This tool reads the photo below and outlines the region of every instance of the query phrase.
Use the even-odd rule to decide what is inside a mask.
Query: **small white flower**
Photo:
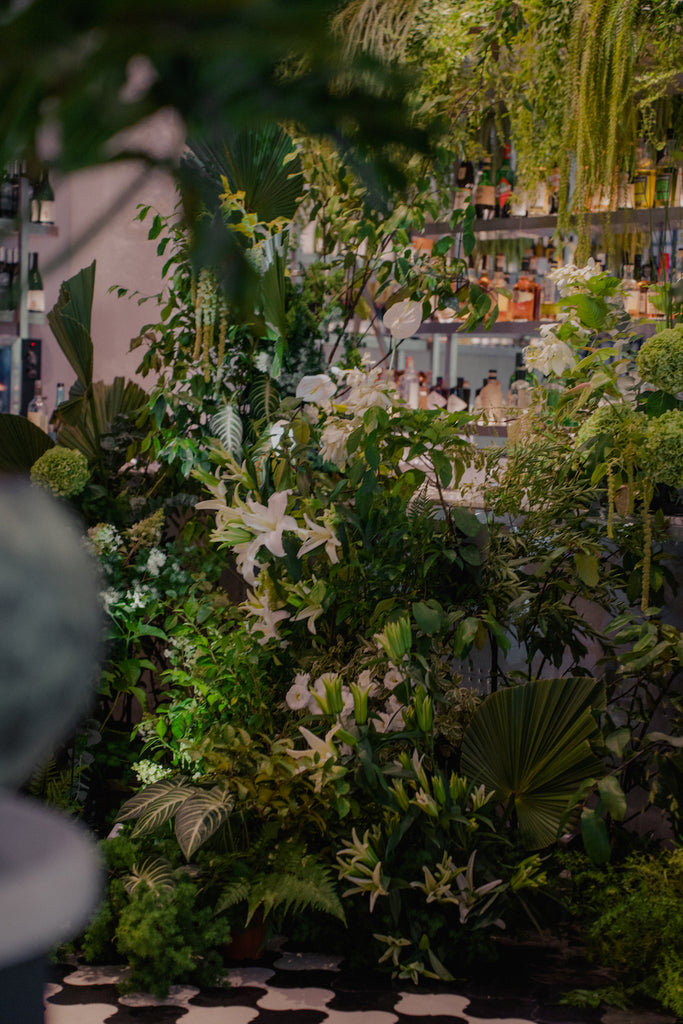
[[[287,705],[293,710],[307,710],[309,702],[311,697],[309,689],[310,674],[306,673],[298,673],[295,677],[294,682],[288,691],[285,698]]]
[[[146,569],[149,574],[153,576],[158,576],[161,569],[164,565],[167,559],[166,554],[156,547],[153,547],[150,551],[146,565]]]
[[[347,457],[347,441],[354,428],[353,421],[335,418],[326,423],[321,434],[321,442],[320,453],[323,460],[333,462],[340,470],[345,468]]]
[[[403,680],[403,675],[397,667],[391,663],[383,679],[383,685],[392,692]]]
[[[122,595],[113,588],[108,588],[108,589],[100,593],[100,598],[106,613],[110,613],[111,608],[122,600]]]

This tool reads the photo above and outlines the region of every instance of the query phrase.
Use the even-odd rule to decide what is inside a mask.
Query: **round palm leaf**
[[[604,704],[604,694],[601,686],[590,679],[551,679],[536,681],[502,690],[490,695],[477,710],[465,734],[462,751],[461,770],[468,779],[494,791],[499,801],[513,805],[522,841],[529,849],[538,849],[553,842],[579,788],[584,782],[604,773],[604,765],[591,749],[590,742],[599,732],[591,710]]]

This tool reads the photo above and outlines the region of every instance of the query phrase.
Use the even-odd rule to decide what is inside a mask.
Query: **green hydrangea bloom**
[[[640,462],[641,471],[655,482],[662,483],[674,488],[683,488],[683,411],[676,409],[667,412],[660,416],[649,420]]]
[[[576,443],[580,446],[600,435],[607,435],[613,439],[615,446],[623,448],[630,441],[637,442],[646,428],[646,416],[626,405],[616,405],[608,404],[597,408],[583,423],[577,432]]]
[[[72,497],[81,493],[89,479],[90,473],[86,457],[79,451],[59,446],[55,446],[44,453],[33,465],[30,472],[32,482],[41,486],[55,494],[62,497]]]
[[[636,358],[638,372],[644,381],[667,393],[676,394],[683,392],[683,323],[672,328],[664,330],[654,335],[644,343]]]

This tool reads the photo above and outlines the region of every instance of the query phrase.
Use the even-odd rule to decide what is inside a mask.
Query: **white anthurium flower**
[[[525,352],[525,363],[531,369],[537,369],[547,377],[553,372],[556,376],[561,376],[565,369],[575,366],[577,362],[577,357],[574,350],[550,331],[545,334],[543,339],[532,339]]]
[[[304,540],[298,552],[298,559],[324,544],[326,554],[332,564],[337,564],[339,560],[336,548],[342,546],[330,524],[331,516],[329,510],[325,511],[323,524],[319,524],[310,519],[308,515],[304,512],[304,518],[306,529],[302,528],[298,529],[299,536]]]
[[[300,380],[296,390],[296,397],[319,406],[326,407],[330,406],[330,400],[337,390],[337,384],[326,374],[317,374],[305,376]]]
[[[285,530],[296,532],[298,528],[296,520],[291,516],[285,514],[288,498],[290,491],[275,491],[268,500],[268,505],[264,506],[250,498],[246,498],[246,511],[242,511],[241,518],[245,526],[258,534],[257,539],[260,545],[265,545],[270,552],[277,557],[284,557],[285,552],[282,541],[282,534]]]
[[[385,311],[383,323],[389,330],[394,340],[401,340],[412,336],[422,323],[422,304],[413,300],[407,299],[395,303]]]
[[[253,590],[242,606],[255,620],[249,627],[251,633],[262,632],[262,637],[258,639],[258,644],[263,645],[271,639],[280,639],[277,627],[277,623],[289,617],[289,612],[283,609],[273,609],[270,604],[270,599],[267,592],[259,593]]]

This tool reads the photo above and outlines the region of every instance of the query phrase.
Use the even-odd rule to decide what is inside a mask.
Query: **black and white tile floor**
[[[448,985],[428,992],[406,984],[346,972],[339,958],[313,954],[269,953],[259,964],[240,965],[226,969],[230,987],[201,990],[191,986],[175,986],[164,1001],[142,994],[119,995],[117,986],[124,976],[122,967],[83,966],[54,968],[45,993],[45,1024],[240,1024],[470,1024],[674,1024],[674,1018],[646,1011],[632,1014],[619,1011],[575,1010],[558,1005],[550,986],[531,987],[529,992],[505,991],[494,978],[490,987],[480,982],[472,991]]]

